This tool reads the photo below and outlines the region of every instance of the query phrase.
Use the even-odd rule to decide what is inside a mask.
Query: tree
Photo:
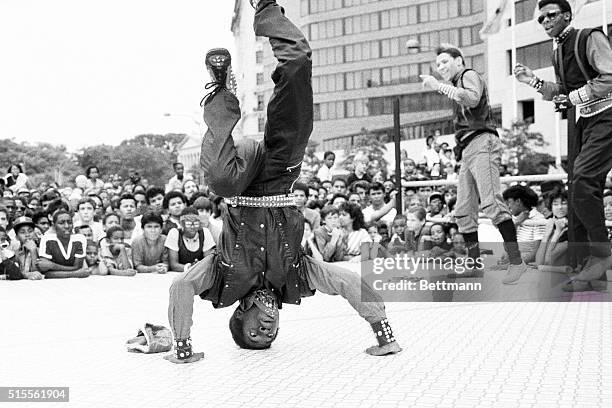
[[[143,134],[122,142],[119,146],[99,145],[86,148],[78,155],[78,161],[81,167],[85,168],[94,165],[99,168],[101,175],[119,174],[123,179],[127,179],[130,169],[138,171],[142,177],[148,179],[151,184],[163,186],[173,173],[172,166],[177,157],[177,146],[184,138],[186,134],[169,134],[163,135]]]
[[[73,181],[78,174],[82,174],[82,169],[79,168],[76,159],[72,154],[68,153],[65,146],[61,145],[54,145],[47,143],[40,143],[32,144],[25,142],[17,143],[10,139],[0,140],[0,162],[10,164],[21,164],[33,185],[36,185],[43,181],[48,182],[56,182],[61,185],[69,181]]]
[[[384,157],[386,150],[385,142],[375,135],[370,133],[366,128],[361,128],[361,134],[355,137],[353,145],[347,148],[345,158],[341,164],[343,168],[351,172],[354,168],[353,162],[356,155],[363,154],[368,157],[370,164],[368,168],[368,173],[373,175],[380,171],[383,173],[385,179],[387,176],[388,163]]]
[[[530,123],[519,121],[514,121],[510,129],[503,129],[500,138],[504,147],[504,155],[507,155],[507,161],[513,163],[519,170],[519,174],[545,174],[547,171],[547,165],[553,158],[548,154],[541,152],[541,149],[549,144],[544,140],[544,136],[539,132],[533,132],[529,130]]]

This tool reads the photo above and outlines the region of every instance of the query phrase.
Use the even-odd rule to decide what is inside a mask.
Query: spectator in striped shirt
[[[538,198],[537,194],[530,188],[522,185],[516,185],[506,189],[503,193],[503,197],[510,209],[517,232],[517,240],[523,261],[526,263],[535,261],[535,258],[538,247],[546,232],[545,217],[537,210]]]

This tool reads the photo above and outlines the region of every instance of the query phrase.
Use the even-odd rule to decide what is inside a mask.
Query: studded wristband
[[[395,341],[391,326],[389,324],[387,319],[380,320],[382,321],[370,324],[376,336],[379,346],[383,346],[391,343]]]
[[[534,88],[538,91],[542,88],[544,81],[536,76],[533,76],[528,85]]]
[[[193,355],[191,343],[191,338],[185,339],[176,339],[174,342],[174,346],[175,358],[183,360],[188,358]]]

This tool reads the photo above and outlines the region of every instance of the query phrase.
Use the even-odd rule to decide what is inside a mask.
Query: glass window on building
[[[380,57],[380,45],[379,41],[372,41],[368,43],[365,44],[368,44],[370,48],[370,58],[375,59]]]
[[[320,118],[321,120],[325,120],[329,119],[328,110],[328,104],[326,103],[321,103],[320,106]]]
[[[390,11],[388,10],[383,10],[385,11],[381,11],[380,15],[381,29],[385,29],[390,27]]]
[[[478,72],[482,74],[485,72],[484,55],[480,54],[475,56],[472,59],[472,68]]]
[[[472,38],[473,44],[477,44],[482,42],[482,41],[479,34],[480,29],[481,31],[482,25],[475,25],[471,27],[472,31]]]
[[[345,106],[344,101],[339,101],[335,103],[336,117],[336,118],[340,119],[345,118]]]
[[[265,103],[263,94],[257,94],[257,110],[260,111],[264,110]]]
[[[353,57],[352,61],[359,61],[363,59],[363,44],[361,43],[357,43],[359,44],[354,44],[351,46],[353,51]]]
[[[436,2],[433,2],[429,3],[429,11],[428,9],[429,15],[429,20],[432,21],[436,21],[439,19],[438,12],[438,3]]]
[[[451,29],[445,31],[448,33],[447,42],[454,45],[458,45],[459,43],[459,29]]]
[[[344,74],[345,76],[345,86],[346,90],[349,90],[356,89],[355,82],[355,77],[357,76],[355,72],[348,72]]]
[[[316,23],[314,23],[310,25],[310,39],[314,41],[319,39],[319,25]]]
[[[343,63],[344,61],[344,51],[342,46],[336,46],[338,47],[334,47],[335,57],[335,63]]]
[[[258,132],[264,132],[265,130],[265,116],[263,115],[259,115],[258,118]]]
[[[313,120],[317,121],[320,120],[321,120],[320,113],[320,104],[313,104]]]
[[[304,16],[309,14],[309,0],[301,0],[300,3],[300,8],[301,16]]]
[[[428,4],[422,4],[418,6],[418,22],[421,23],[428,22],[429,20],[429,9]]]
[[[351,62],[355,61],[354,50],[354,45],[349,45],[345,46],[345,58],[346,62]]]
[[[471,7],[472,5],[472,13],[476,13],[480,12],[484,10],[484,0],[472,0]],[[534,8],[532,8],[532,13],[535,6],[535,1],[537,0],[533,0],[534,4]]]
[[[439,37],[439,33],[438,31],[434,31],[429,33],[429,37],[430,45],[431,43],[434,47],[442,43],[441,42]]]
[[[421,75],[430,75],[431,73],[431,64],[433,64],[434,63],[425,62],[427,63],[423,63],[419,64],[419,70]]]
[[[429,47],[430,47],[430,43],[429,38],[430,38],[429,33],[421,33],[423,34],[419,34],[419,42],[420,46],[426,49]]]
[[[381,70],[379,69],[372,69],[374,70],[370,70],[370,79],[373,85],[371,86],[380,86],[381,84]]]
[[[347,100],[346,103],[346,117],[349,118],[355,117],[355,100]]]
[[[398,56],[400,52],[400,39],[399,37],[395,37],[390,39],[390,55],[393,56]]]
[[[463,16],[469,15],[472,13],[471,10],[471,0],[460,0],[459,6],[460,14]]]
[[[257,64],[261,64],[263,61],[263,51],[261,50],[257,51],[256,51],[255,57],[256,61]]]
[[[256,85],[262,85],[264,82],[264,77],[263,73],[256,73]]]
[[[319,37],[317,38],[323,39],[327,38],[327,26],[324,21],[323,23],[320,23],[314,24],[318,26],[318,28],[319,34],[318,32]]]
[[[335,19],[334,22],[335,30],[334,28],[335,36],[341,36],[345,33],[343,33],[343,28],[342,19]]]
[[[391,83],[394,84],[398,84],[401,82],[400,79],[400,67],[398,66],[396,66],[391,68]]]
[[[410,6],[408,9],[408,24],[412,25],[413,24],[417,24],[418,20],[418,10],[417,6]]]
[[[439,7],[438,8],[438,16],[440,20],[444,20],[448,18],[449,11],[448,10],[448,1],[446,0],[440,0],[438,3]]]
[[[369,13],[370,29],[367,31],[376,31],[380,29],[379,21],[379,17],[378,13],[371,13],[370,15]]]
[[[519,0],[515,3],[516,25],[533,19],[534,11],[536,7],[537,0]]]
[[[450,18],[454,18],[458,16],[458,0],[448,0],[448,17]]]
[[[461,42],[459,46],[462,47],[468,46],[472,44],[472,35],[471,28],[469,27],[465,27],[461,28]]]
[[[352,17],[348,17],[344,19],[344,33],[347,35],[353,34],[354,33],[353,28],[353,22],[354,18]]]
[[[317,0],[310,0],[310,12],[311,14],[315,14],[319,12],[319,1]]]
[[[395,28],[393,27],[398,27],[400,23],[399,22],[400,9],[398,8],[390,10],[390,27]]]
[[[400,27],[403,27],[409,24],[409,20],[408,13],[409,8],[407,7],[403,7],[399,9],[398,14],[399,21],[398,23]]]
[[[382,77],[382,84],[383,86],[390,85],[391,81],[391,68],[387,67],[388,68],[383,68],[381,69]]]
[[[390,50],[390,39],[383,39],[385,40],[381,40],[381,56],[384,57],[388,57],[391,55]]]

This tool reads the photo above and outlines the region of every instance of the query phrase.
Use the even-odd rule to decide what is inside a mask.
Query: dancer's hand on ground
[[[367,354],[375,356],[381,356],[389,354],[394,354],[398,353],[402,351],[402,349],[396,341],[392,342],[383,346],[372,346],[365,350]]]
[[[164,359],[176,364],[180,364],[193,363],[199,361],[203,359],[205,354],[202,352],[200,353],[195,353],[191,356],[186,359],[179,359],[172,353],[165,356],[164,355]]]

